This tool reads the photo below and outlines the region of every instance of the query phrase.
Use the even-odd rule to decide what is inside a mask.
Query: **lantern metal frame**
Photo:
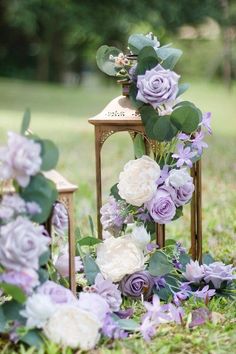
[[[101,217],[100,211],[102,204],[102,186],[101,163],[101,151],[104,143],[110,136],[118,132],[129,132],[132,139],[137,134],[141,134],[144,138],[147,155],[154,146],[155,142],[147,137],[145,131],[139,112],[132,107],[128,94],[127,87],[124,87],[124,96],[119,96],[114,99],[105,107],[101,113],[89,119],[90,124],[94,125],[95,139],[96,180],[97,204],[97,225],[98,237],[102,240],[102,227],[100,219]],[[201,261],[202,255],[202,197],[201,174],[201,161],[199,160],[192,165],[191,174],[195,188],[191,203],[191,224],[190,228],[191,236],[191,247],[190,252],[193,259],[197,259]],[[156,224],[156,242],[161,248],[165,246],[165,225],[161,224]]]

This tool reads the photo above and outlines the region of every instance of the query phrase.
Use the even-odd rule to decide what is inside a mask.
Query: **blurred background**
[[[230,0],[103,0],[99,1],[55,0],[0,0],[0,134],[1,142],[5,141],[7,129],[18,130],[25,107],[30,108],[32,113],[32,131],[52,139],[58,144],[61,154],[58,169],[66,178],[79,185],[76,203],[77,222],[85,235],[89,235],[88,220],[88,213],[95,217],[95,197],[93,128],[88,124],[87,119],[100,111],[109,100],[120,94],[120,89],[113,80],[100,73],[96,66],[95,59],[96,51],[101,44],[113,45],[125,51],[128,36],[133,33],[147,33],[151,31],[155,34],[162,44],[171,43],[185,52],[174,70],[181,74],[183,82],[188,82],[192,85],[184,98],[192,101],[204,111],[211,111],[214,135],[208,139],[209,149],[205,152],[203,160],[204,222],[204,248],[213,248],[215,253],[230,259],[235,257],[236,201],[236,63],[236,0]],[[134,156],[128,134],[122,133],[110,138],[104,147],[103,160],[104,196],[108,194],[109,187],[117,181],[119,173],[126,161]],[[183,240],[188,246],[188,228],[189,214],[187,209],[184,218],[172,224],[169,228],[169,236]]]

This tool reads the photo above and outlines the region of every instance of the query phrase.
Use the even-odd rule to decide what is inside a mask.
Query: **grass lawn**
[[[4,141],[6,132],[10,129],[19,130],[22,115],[25,108],[30,107],[32,114],[32,122],[31,129],[43,137],[48,137],[55,141],[60,149],[60,159],[58,170],[71,181],[79,185],[79,189],[76,197],[76,222],[85,236],[89,234],[88,219],[89,213],[94,219],[96,213],[95,209],[94,146],[93,127],[87,123],[87,119],[101,110],[110,99],[120,94],[120,88],[108,85],[103,87],[97,83],[88,82],[83,87],[75,88],[0,79],[0,140]],[[236,148],[236,84],[229,93],[220,83],[211,83],[198,80],[194,82],[184,98],[193,101],[204,111],[211,111],[213,116],[213,136],[208,139],[209,148],[205,153],[203,159],[203,246],[205,251],[209,249],[215,257],[227,262],[236,262],[236,162],[235,158]],[[102,348],[93,353],[109,353],[111,349],[116,353],[232,353],[236,343],[235,319],[236,309],[235,302],[229,302],[224,299],[215,299],[209,304],[214,311],[224,314],[219,323],[206,325],[191,331],[181,327],[164,327],[160,329],[155,340],[148,344],[137,338],[132,338],[122,342],[112,343],[105,343]],[[113,136],[106,142],[103,152],[103,168],[104,198],[108,193],[109,187],[117,181],[118,175],[125,162],[133,156],[132,146],[127,134],[122,133]],[[167,236],[181,240],[187,248],[189,244],[189,215],[187,207],[183,218],[173,223],[168,229]],[[45,353],[53,354],[62,352],[49,345]],[[186,307],[186,312],[198,305],[190,302]],[[8,353],[14,353],[13,349]]]

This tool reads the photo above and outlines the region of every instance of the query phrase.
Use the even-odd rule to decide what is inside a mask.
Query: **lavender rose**
[[[183,186],[179,187],[176,191],[176,199],[174,200],[177,207],[182,206],[189,202],[191,200],[194,190],[194,186],[192,182],[188,182]]]
[[[16,179],[20,186],[25,187],[27,186],[30,180],[30,176],[37,174],[39,172],[42,161],[40,156],[41,150],[41,145],[21,135],[9,131],[8,136],[8,146],[0,148],[0,161],[1,165],[0,172],[0,179],[4,180],[11,179],[11,178]]]
[[[121,294],[119,290],[118,289],[118,285],[111,283],[113,282],[109,279],[104,279],[101,273],[98,273],[95,279],[95,283],[93,287],[94,291],[105,299],[109,306],[112,312],[113,311],[119,312],[122,301]]]
[[[123,278],[120,283],[120,289],[123,295],[128,296],[135,298],[140,298],[142,294],[146,300],[149,298],[152,292],[153,286],[155,285],[154,280],[150,273],[147,271],[140,271],[134,273],[130,275],[128,275]]]
[[[157,189],[156,193],[152,200],[146,204],[148,210],[151,216],[155,222],[161,224],[165,224],[171,221],[175,215],[176,211],[176,208],[171,195],[169,191],[166,188],[162,187]]]
[[[48,248],[49,238],[43,235],[44,227],[36,225],[24,217],[18,216],[15,220],[5,225],[0,228],[0,263],[5,267],[10,270],[14,270],[19,271],[26,268],[32,268],[37,270],[39,266],[39,258]]]
[[[228,284],[231,283],[235,278],[236,280],[236,275],[232,273],[236,270],[236,268],[231,265],[225,265],[224,263],[220,262],[214,262],[209,265],[204,264],[204,269],[205,273],[204,278],[205,282],[207,283],[211,282],[213,285],[215,289],[219,289],[224,281]]]
[[[35,288],[38,284],[39,286],[39,281],[37,272],[31,269],[27,269],[20,271],[16,271],[12,270],[2,273],[0,277],[0,282],[2,282],[14,285],[20,288],[27,294],[28,294],[32,293],[34,286]]]
[[[77,302],[76,298],[70,290],[52,281],[48,280],[40,286],[37,290],[37,294],[45,295],[49,297],[53,304],[72,304]]]
[[[164,69],[159,63],[155,68],[146,71],[144,75],[138,75],[137,80],[138,93],[136,98],[144,103],[148,103],[152,105],[155,110],[161,105],[173,102],[176,98],[178,91],[178,81],[180,77],[173,71]]]

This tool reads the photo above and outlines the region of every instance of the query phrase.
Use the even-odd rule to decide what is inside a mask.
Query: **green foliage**
[[[56,201],[58,193],[55,185],[53,182],[46,178],[41,174],[37,174],[31,178],[29,185],[25,188],[20,188],[20,196],[27,201],[34,201],[39,205],[41,209],[41,213],[33,215],[33,219],[35,222],[42,223],[46,221],[50,215],[53,203]]]
[[[40,330],[34,329],[33,330],[29,330],[25,335],[20,338],[21,342],[25,343],[31,347],[33,346],[34,347],[38,349],[42,347],[44,343],[42,339],[42,337],[40,333]]]
[[[134,149],[134,154],[136,158],[139,158],[146,154],[144,139],[142,135],[141,134],[137,134],[134,139],[133,141]]]
[[[88,247],[94,246],[102,242],[100,239],[94,237],[88,236],[86,237],[84,237],[80,239],[77,243],[81,246],[90,246]]]
[[[14,285],[6,283],[0,283],[0,287],[4,292],[5,294],[10,296],[15,300],[20,303],[24,303],[26,300],[26,296],[22,289]]]
[[[21,125],[21,129],[20,131],[22,135],[24,135],[28,129],[30,125],[31,116],[30,111],[31,110],[27,109],[24,114],[23,117]]]
[[[158,64],[158,60],[157,55],[153,47],[148,46],[141,49],[138,55],[138,62],[136,72],[137,75],[141,75],[145,73],[146,71],[151,69],[157,65]]]
[[[177,96],[178,97],[188,90],[188,89],[190,86],[190,84],[186,83],[182,83],[184,84],[179,84],[179,88]]]
[[[94,284],[95,279],[97,274],[100,272],[99,268],[96,263],[90,255],[86,254],[83,259],[84,271],[86,277],[89,284],[90,285]]]
[[[149,263],[148,270],[152,276],[161,276],[165,275],[170,272],[173,268],[173,266],[172,264],[167,257],[166,254],[161,251],[156,251],[151,257]]]
[[[209,253],[204,253],[202,257],[202,263],[208,265],[214,262],[215,262],[215,261],[211,254]]]
[[[3,309],[0,305],[0,332],[1,332],[3,333],[5,329],[6,323],[7,322],[6,319],[5,315],[3,311]]]
[[[128,45],[129,49],[134,53],[132,54],[138,54],[146,47],[154,47],[155,45],[155,41],[152,39],[148,37],[147,37],[143,34],[133,34],[129,37],[128,41]]]
[[[161,47],[156,50],[157,54],[157,55],[161,60],[162,61],[161,64],[165,69],[170,69],[172,70],[178,61],[182,54],[182,52],[180,49],[165,47]]]
[[[128,331],[133,332],[137,330],[139,326],[139,323],[132,319],[122,319],[115,315],[112,316],[112,317],[119,327],[124,330]]]
[[[110,190],[110,195],[112,196],[117,200],[121,200],[121,198],[119,194],[118,187],[118,183],[117,183],[113,185]]]
[[[20,316],[20,312],[23,308],[23,305],[20,303],[14,300],[10,300],[12,301],[8,301],[1,305],[4,315],[7,321],[11,321],[16,320],[20,322],[21,323],[25,321],[21,315]]]
[[[50,140],[45,140],[39,139],[41,140],[36,140],[36,142],[40,143],[41,147],[41,157],[42,159],[41,170],[46,171],[48,171],[54,168],[57,164],[59,157],[59,151],[56,145]]]
[[[51,251],[49,250],[47,251],[40,256],[39,261],[39,265],[42,266],[43,266],[48,263],[49,260],[51,256]]]
[[[97,50],[96,57],[97,64],[100,70],[110,76],[116,76],[118,70],[117,69],[114,62],[109,59],[110,55],[117,56],[122,51],[117,48],[113,47],[106,46],[108,45],[103,45]]]
[[[171,113],[170,119],[172,123],[178,130],[183,132],[187,134],[189,134],[195,131],[198,127],[200,120],[199,114],[199,110],[193,105],[187,104],[185,105],[183,104],[179,106]]]

